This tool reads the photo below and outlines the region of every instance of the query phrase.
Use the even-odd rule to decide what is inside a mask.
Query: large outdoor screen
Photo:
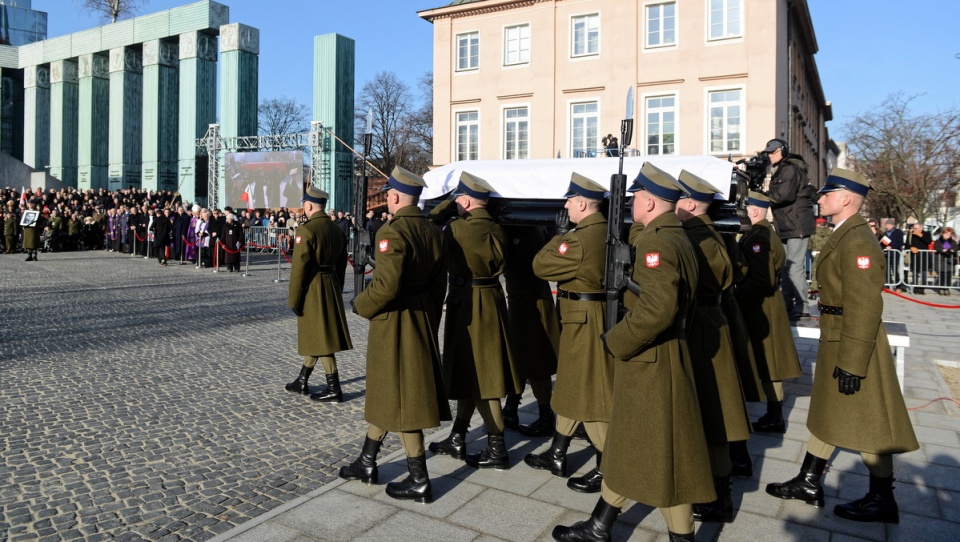
[[[226,204],[236,209],[296,208],[301,206],[303,183],[303,150],[287,151],[249,152],[226,153],[224,161],[226,184]]]

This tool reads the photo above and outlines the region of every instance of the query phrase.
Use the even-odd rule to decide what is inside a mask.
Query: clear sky
[[[920,96],[913,103],[915,113],[931,113],[960,107],[960,30],[960,0],[808,0],[819,47],[816,59],[827,100],[833,103],[834,121],[828,124],[832,137],[840,138],[843,125],[859,113],[867,112],[894,92]],[[356,40],[357,63],[356,82],[357,91],[379,71],[393,71],[415,91],[418,78],[432,70],[432,25],[416,16],[418,11],[446,5],[450,0],[221,0],[230,7],[230,20],[259,28],[261,39],[259,95],[261,99],[287,96],[312,108],[312,52],[314,35],[336,32]],[[33,0],[33,8],[48,12],[48,34],[49,38],[97,26],[100,22],[82,11],[79,0]],[[155,12],[190,3],[186,0],[149,0],[146,12]]]

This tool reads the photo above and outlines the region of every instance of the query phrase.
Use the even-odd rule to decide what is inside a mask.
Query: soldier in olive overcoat
[[[603,476],[600,467],[613,405],[614,359],[604,349],[600,336],[604,329],[606,298],[602,284],[606,251],[607,222],[601,211],[601,202],[606,194],[606,188],[579,174],[573,172],[566,196],[565,208],[575,227],[564,234],[556,236],[545,245],[536,256],[533,263],[534,272],[542,279],[556,282],[561,325],[560,354],[552,406],[557,415],[551,447],[543,453],[526,455],[525,462],[533,468],[548,470],[554,475],[564,477],[568,475],[566,453],[578,423],[582,422],[596,450],[597,466],[585,475],[568,481],[568,487],[581,492],[594,493],[599,491]]]
[[[503,228],[507,241],[507,255],[503,274],[507,299],[510,341],[521,378],[521,390],[514,394],[508,394],[503,409],[504,424],[506,428],[516,430],[527,436],[547,436],[553,432],[554,426],[553,412],[550,406],[552,395],[552,377],[557,372],[557,357],[560,335],[560,325],[553,295],[549,283],[537,277],[532,268],[533,258],[546,243],[548,239],[545,227],[516,226]],[[539,417],[532,424],[520,426],[517,412],[523,390],[528,381],[538,405]]]
[[[430,444],[431,452],[464,458],[466,448],[463,440],[474,411],[480,411],[488,436],[488,447],[478,454],[465,455],[466,463],[474,467],[504,469],[508,466],[500,399],[520,390],[520,377],[509,342],[506,301],[500,279],[505,267],[506,239],[501,228],[485,207],[493,189],[482,179],[463,171],[458,186],[453,193],[454,200],[448,199],[432,211],[431,218],[444,225],[444,242],[449,278],[444,329],[443,362],[444,381],[448,398],[458,400],[456,420],[449,437],[443,441]]]
[[[744,441],[750,437],[750,424],[735,363],[732,342],[726,317],[721,306],[722,292],[732,286],[732,265],[722,239],[707,212],[719,191],[704,180],[685,170],[677,178],[685,193],[677,207],[677,213],[697,258],[699,279],[697,283],[695,308],[688,324],[688,341],[697,393],[718,499],[711,503],[699,504],[694,507],[695,520],[709,522],[732,522],[733,508],[730,487],[731,465],[729,447],[729,441]]]
[[[661,509],[672,540],[694,540],[692,502],[711,502],[716,498],[685,335],[686,321],[693,309],[698,274],[696,256],[675,213],[675,205],[681,194],[674,177],[646,162],[630,189],[633,194],[633,220],[646,226],[637,238],[635,263],[632,278],[639,286],[640,295],[623,319],[603,335],[604,344],[616,359],[613,408],[603,462],[604,476],[600,498],[591,518],[570,527],[556,526],[552,534],[557,541],[608,540],[614,521],[628,498]]]
[[[40,238],[40,234],[47,225],[47,220],[35,207],[33,203],[28,203],[27,211],[33,211],[37,217],[36,221],[31,224],[22,227],[22,242],[23,248],[27,255],[26,261],[38,261],[37,255],[41,245]]]
[[[785,433],[785,423],[782,411],[784,396],[782,380],[800,377],[801,370],[795,344],[792,335],[783,295],[779,286],[782,269],[786,261],[786,253],[771,224],[765,218],[771,201],[763,193],[750,191],[746,210],[753,227],[739,239],[740,250],[747,262],[747,274],[743,281],[736,285],[735,293],[750,335],[760,379],[767,399],[767,411],[753,426],[754,431],[768,433]]]
[[[392,498],[431,502],[432,490],[426,467],[422,429],[439,426],[441,421],[450,419],[450,409],[444,392],[437,340],[446,286],[446,272],[440,230],[428,220],[416,205],[425,183],[421,178],[398,166],[393,171],[385,187],[388,211],[395,216],[378,230],[374,244],[377,264],[370,284],[354,299],[354,312],[370,321],[366,365],[366,398],[364,418],[370,424],[360,458],[340,470],[340,478],[376,484],[378,477],[376,457],[387,431],[398,432],[406,454],[409,476],[401,482],[390,482],[385,491]]]
[[[18,217],[12,210],[12,206],[10,206],[10,210],[4,212],[4,225],[3,227],[5,243],[5,254],[11,254],[16,250],[17,240]]]
[[[810,434],[805,458],[799,476],[785,483],[767,485],[766,492],[783,499],[798,499],[819,507],[825,505],[821,480],[828,461],[837,447],[859,451],[870,475],[869,491],[863,498],[836,506],[834,512],[838,517],[863,522],[899,523],[899,511],[893,492],[893,454],[915,451],[919,446],[902,396],[890,347],[882,320],[883,302],[881,295],[885,280],[885,261],[883,253],[859,211],[870,188],[868,180],[857,172],[834,168],[820,192],[820,212],[833,218],[837,226],[818,256],[816,274],[820,294],[821,334],[807,423]]]
[[[284,387],[287,391],[309,395],[313,401],[340,403],[343,399],[335,356],[336,352],[353,349],[343,305],[342,295],[347,262],[347,238],[341,229],[333,225],[325,210],[329,194],[311,185],[303,194],[303,209],[309,219],[298,231],[294,241],[296,248],[293,255],[288,293],[288,305],[298,317],[298,353],[305,358],[298,378]],[[327,387],[310,395],[307,381],[319,359],[326,375]],[[230,250],[238,250],[231,245]]]

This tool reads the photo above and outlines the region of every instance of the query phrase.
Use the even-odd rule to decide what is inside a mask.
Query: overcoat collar
[[[818,255],[817,259],[818,265],[830,254],[839,243],[842,238],[849,232],[855,228],[866,227],[866,220],[858,213],[844,220],[840,227],[835,230],[828,238],[824,246]]]

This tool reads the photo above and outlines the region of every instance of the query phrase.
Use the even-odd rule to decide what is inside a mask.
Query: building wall
[[[743,8],[739,35],[724,39],[708,40],[710,0],[517,0],[483,0],[419,12],[434,24],[434,164],[439,165],[457,160],[457,113],[478,111],[479,159],[505,159],[503,108],[527,106],[529,113],[529,158],[569,157],[578,155],[572,141],[572,103],[596,102],[599,138],[609,133],[619,137],[620,122],[625,114],[627,89],[634,89],[634,152],[647,156],[647,106],[660,97],[673,97],[675,121],[673,154],[713,154],[734,159],[760,151],[771,137],[785,138],[810,161],[817,164],[828,140],[824,122],[831,119],[812,57],[816,47],[805,0],[741,0]],[[724,91],[739,92],[741,121],[738,139],[717,149],[711,142],[709,96]],[[648,9],[667,4],[674,6],[675,40],[671,45],[648,46],[646,30]],[[571,54],[573,18],[595,14],[599,16],[599,44],[597,54],[577,57]],[[529,24],[529,63],[504,66],[506,28]],[[457,70],[458,36],[475,32],[479,37],[479,66],[472,70]],[[791,109],[801,96],[798,112]]]

